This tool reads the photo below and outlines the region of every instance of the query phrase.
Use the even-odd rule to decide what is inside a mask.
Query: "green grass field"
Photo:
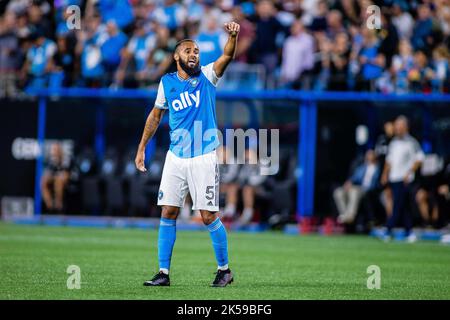
[[[157,232],[148,230],[24,226],[0,223],[0,299],[240,299],[450,299],[450,247],[436,242],[422,242],[411,244],[397,242],[383,243],[376,239],[362,236],[292,236],[276,233],[253,234],[229,233],[230,255],[230,266],[235,274],[235,283],[225,288],[210,288],[209,284],[214,277],[215,263],[208,232],[178,232],[172,263],[171,280],[173,286],[160,288],[145,287],[141,284],[157,271]],[[81,267],[81,290],[67,290],[67,267],[73,264]],[[381,290],[369,290],[366,286],[368,276],[366,272],[368,265],[378,265],[381,269]]]

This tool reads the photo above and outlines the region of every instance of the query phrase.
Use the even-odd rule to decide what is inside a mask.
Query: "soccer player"
[[[233,281],[233,275],[228,266],[228,247],[226,230],[217,214],[219,210],[219,173],[216,149],[219,145],[217,130],[215,104],[215,89],[220,78],[235,55],[238,34],[240,27],[236,22],[225,23],[225,29],[229,34],[223,53],[216,61],[204,66],[200,66],[199,55],[199,48],[193,39],[184,39],[175,46],[174,57],[177,67],[177,72],[166,74],[161,78],[154,107],[147,118],[143,134],[138,149],[135,161],[138,170],[145,172],[144,159],[145,147],[156,131],[165,111],[169,109],[170,149],[167,153],[158,196],[158,205],[162,207],[158,241],[159,272],[151,280],[144,282],[144,286],[170,286],[169,274],[172,252],[176,237],[176,219],[189,191],[193,202],[193,210],[199,210],[203,220],[209,231],[215,253],[218,269],[212,287],[224,287]]]

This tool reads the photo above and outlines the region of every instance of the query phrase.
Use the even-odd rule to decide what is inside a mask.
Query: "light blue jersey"
[[[191,158],[208,153],[216,149],[220,143],[218,138],[217,129],[215,103],[216,93],[216,86],[219,79],[213,69],[213,62],[205,66],[201,66],[201,71],[198,76],[189,78],[185,80],[180,78],[177,72],[167,74],[162,77],[159,86],[157,98],[155,102],[155,107],[169,110],[170,141],[171,139],[170,150],[177,156],[183,158]]]

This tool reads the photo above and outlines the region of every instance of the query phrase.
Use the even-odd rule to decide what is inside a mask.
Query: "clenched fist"
[[[237,23],[233,22],[229,22],[224,24],[225,29],[230,35],[234,37],[237,36],[240,30],[240,25]]]

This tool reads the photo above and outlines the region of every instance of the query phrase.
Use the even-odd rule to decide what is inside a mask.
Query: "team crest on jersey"
[[[191,86],[195,87],[195,85],[196,87],[199,81],[198,78],[192,78],[190,81]]]
[[[163,198],[163,194],[164,195],[162,190],[159,190],[158,197],[159,201],[160,200]]]

